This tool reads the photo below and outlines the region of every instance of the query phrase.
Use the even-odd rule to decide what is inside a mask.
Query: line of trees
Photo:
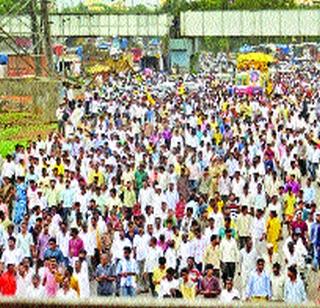
[[[169,13],[174,16],[178,16],[180,12],[191,10],[199,10],[203,11],[208,10],[255,10],[278,9],[293,9],[316,8],[320,8],[320,4],[319,3],[311,7],[307,5],[300,5],[296,4],[295,0],[218,0],[167,0],[162,7],[153,8],[142,5],[127,8],[125,7],[117,7],[106,5],[102,3],[95,6],[97,8],[96,13],[111,14],[152,14]],[[21,6],[17,5],[18,0],[0,0],[0,14],[13,13],[19,10],[24,12]],[[88,8],[82,3],[76,6],[65,8],[63,13],[75,13],[81,14],[90,13]],[[52,12],[56,12],[54,1],[56,0],[51,0],[52,8]],[[27,12],[27,7],[24,11]]]
[[[138,13],[143,14],[166,13],[176,16],[181,12],[190,10],[194,11],[199,10],[203,11],[212,10],[256,10],[279,9],[295,9],[316,8],[320,8],[319,4],[313,6],[303,5],[299,5],[293,0],[220,0],[167,0],[162,7],[154,8],[147,7],[143,5],[139,5],[127,8],[123,7],[114,7],[103,4],[99,5],[99,12],[103,13],[126,14],[134,14]],[[82,4],[81,4],[73,8],[64,9],[66,13],[88,13],[88,8]]]

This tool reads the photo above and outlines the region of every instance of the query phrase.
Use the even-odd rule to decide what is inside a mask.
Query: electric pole
[[[44,38],[45,52],[47,60],[48,65],[48,69],[50,73],[51,76],[53,72],[53,55],[52,51],[51,34],[50,29],[49,12],[48,5],[50,0],[41,0],[41,14],[43,30]]]
[[[37,0],[31,0],[30,3],[29,7],[29,11],[31,19],[31,23],[32,37],[33,50],[35,65],[35,70],[36,76],[40,76],[42,71],[41,66],[40,53],[41,55],[41,42],[40,35],[39,30],[40,32],[37,16],[36,9],[37,11]]]

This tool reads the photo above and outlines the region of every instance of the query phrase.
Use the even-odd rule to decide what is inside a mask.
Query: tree
[[[16,13],[23,14],[27,14],[29,10],[29,6],[27,4],[25,0],[24,1],[22,0],[16,1],[18,0],[0,0],[0,15],[3,15],[8,13],[12,14]]]

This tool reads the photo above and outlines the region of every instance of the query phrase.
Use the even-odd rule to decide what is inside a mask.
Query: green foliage
[[[127,8],[117,7],[113,7],[108,5],[102,4],[98,4],[94,7],[98,9],[97,10],[91,11],[82,3],[74,7],[72,7],[64,8],[63,12],[61,13],[68,14],[85,14],[89,13],[100,14],[113,14],[117,15],[122,14],[154,14],[161,13],[163,9],[159,8],[155,9],[149,8],[143,5],[139,5],[132,7]]]
[[[22,145],[26,147],[28,144],[28,140],[20,140],[19,142],[10,140],[3,140],[5,141],[1,141],[0,146],[0,156],[4,157],[8,154],[12,154],[14,152],[16,144]]]
[[[178,16],[181,12],[191,10],[195,11],[196,10],[206,11],[211,10],[254,10],[277,9],[301,9],[310,8],[315,9],[320,8],[320,2],[311,7],[309,6],[297,5],[294,0],[232,0],[234,1],[226,0],[167,0],[162,7],[152,8],[143,5],[139,5],[132,7],[124,8],[114,7],[104,4],[98,4],[95,6],[100,8],[100,10],[92,13],[99,14],[149,14],[168,13],[174,16]],[[23,4],[17,5],[17,0],[0,0],[0,15],[8,13],[9,11],[13,13],[28,13],[28,7],[24,7],[22,0],[21,3]],[[90,12],[86,6],[82,3],[73,7],[64,8],[63,13],[66,14],[86,14]],[[52,13],[56,13],[53,8]]]
[[[10,11],[13,6],[14,6],[15,2],[15,0],[0,0],[0,14],[4,14]]]
[[[4,156],[12,152],[17,144],[20,144],[26,146],[32,141],[36,139],[39,134],[43,137],[47,136],[48,133],[57,129],[57,124],[49,124],[45,122],[40,118],[36,115],[30,112],[9,112],[7,113],[0,113],[0,155]]]
[[[7,13],[14,14],[20,14],[20,15],[29,13],[29,8],[30,8],[27,2],[23,1],[11,0],[0,0],[0,15],[9,14]]]
[[[0,113],[0,127],[6,125],[10,125],[19,121],[20,122],[26,120],[31,120],[36,116],[26,112],[11,112],[9,113]]]
[[[200,53],[195,53],[191,59],[190,67],[190,71],[192,74],[196,74],[198,72],[198,68]]]

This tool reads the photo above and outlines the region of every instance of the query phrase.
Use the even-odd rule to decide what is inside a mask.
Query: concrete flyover
[[[194,11],[181,13],[181,35],[187,37],[199,37],[208,36],[225,37],[232,36],[232,37],[243,36],[320,36],[320,9],[314,9],[304,10],[274,10],[252,11]]]
[[[171,17],[165,14],[157,15],[116,15],[94,14],[55,14],[50,15],[51,33],[52,37],[90,37],[113,36],[122,36],[126,37],[137,36],[159,37],[167,35],[170,27]],[[4,30],[14,36],[31,36],[31,21],[29,16],[19,16],[13,17],[7,16],[0,19],[0,26],[4,28]]]

